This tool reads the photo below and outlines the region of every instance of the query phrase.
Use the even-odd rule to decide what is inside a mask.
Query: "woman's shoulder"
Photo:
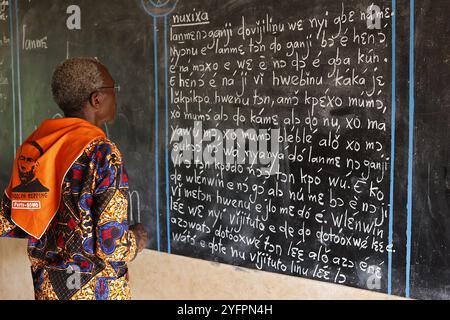
[[[85,150],[90,158],[94,157],[95,158],[106,157],[110,157],[115,158],[121,162],[122,155],[116,144],[109,139],[104,137],[100,137],[91,141]]]

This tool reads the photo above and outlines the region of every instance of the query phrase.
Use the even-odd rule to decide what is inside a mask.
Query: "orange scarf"
[[[44,121],[19,148],[13,166],[13,171],[10,183],[6,190],[6,195],[12,200],[11,217],[13,222],[30,235],[38,239],[42,237],[59,208],[62,190],[62,185],[64,177],[73,164],[93,139],[105,136],[104,132],[99,128],[82,119],[76,118],[63,118]]]

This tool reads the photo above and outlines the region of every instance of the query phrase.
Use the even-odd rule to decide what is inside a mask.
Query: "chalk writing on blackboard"
[[[169,27],[169,57],[170,145],[172,164],[170,184],[171,234],[174,251],[191,250],[209,258],[276,272],[299,275],[336,283],[362,282],[366,288],[379,289],[386,280],[386,256],[394,248],[387,240],[388,191],[390,160],[389,122],[390,112],[386,88],[388,84],[389,55],[386,30],[390,16],[389,8],[380,8],[375,27],[368,28],[368,10],[356,10],[340,2],[337,10],[327,10],[281,19],[271,12],[254,15],[243,15],[227,19],[202,9],[173,14]]]

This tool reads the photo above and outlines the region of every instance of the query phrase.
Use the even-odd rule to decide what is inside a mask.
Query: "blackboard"
[[[130,223],[143,222],[150,232],[149,249],[261,270],[415,298],[450,298],[450,237],[448,155],[449,146],[448,31],[445,14],[450,9],[445,1],[365,1],[181,0],[39,1],[11,0],[0,3],[0,101],[1,187],[7,184],[15,149],[43,119],[62,116],[51,98],[50,80],[53,67],[66,57],[96,56],[109,68],[120,88],[117,122],[103,129],[123,153],[130,179]]]

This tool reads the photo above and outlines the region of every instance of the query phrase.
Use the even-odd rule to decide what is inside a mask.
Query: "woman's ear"
[[[90,104],[96,109],[98,109],[99,108],[102,101],[103,97],[101,93],[97,91],[97,92],[92,93],[89,100]]]

